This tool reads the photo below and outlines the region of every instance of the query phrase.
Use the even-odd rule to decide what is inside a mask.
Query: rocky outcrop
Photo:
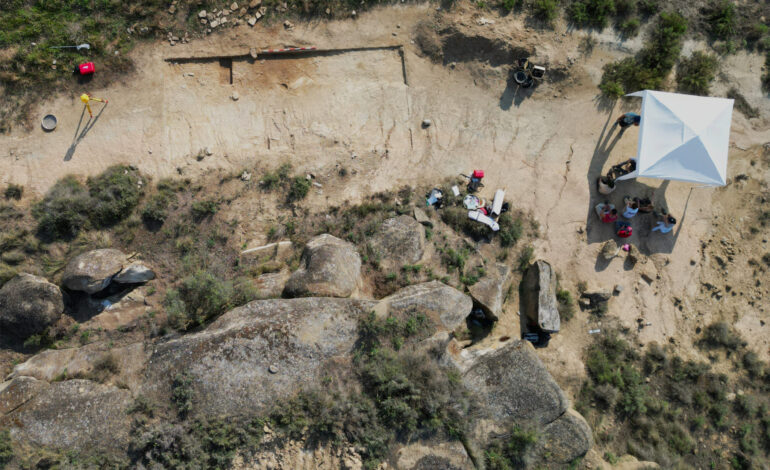
[[[160,402],[167,402],[171,392],[171,382],[177,374],[189,374],[193,391],[193,412],[207,416],[250,415],[265,411],[280,397],[289,396],[301,387],[313,386],[323,365],[332,358],[348,355],[352,350],[358,335],[358,320],[373,308],[373,302],[344,299],[322,298],[304,298],[300,299],[276,299],[255,301],[224,314],[202,332],[188,335],[157,345],[147,365],[142,394],[155,397]]]
[[[64,310],[63,297],[61,290],[55,285],[42,278],[28,274],[20,274],[9,281],[0,288],[0,334],[8,333],[23,338],[41,332],[59,319]]]
[[[100,249],[84,253],[72,259],[65,267],[62,276],[62,284],[69,289],[93,294],[106,288],[115,276],[120,273],[127,261],[126,255],[116,249]]]
[[[259,275],[255,280],[255,285],[258,291],[260,298],[273,298],[280,297],[290,276],[288,270],[282,270],[278,272]]]
[[[548,372],[538,357],[530,343],[523,341],[511,341],[498,349],[490,351],[473,359],[471,364],[466,365],[462,380],[468,389],[473,391],[477,394],[479,401],[491,419],[500,420],[510,420],[521,424],[546,425],[560,417],[568,409],[568,401],[564,393]]]
[[[469,287],[469,293],[473,299],[484,312],[486,317],[491,320],[497,320],[502,311],[502,306],[504,301],[510,278],[510,268],[504,264],[496,263],[489,271],[487,275],[476,283]]]
[[[130,421],[125,409],[133,402],[129,391],[110,386],[98,384],[88,380],[68,380],[47,385],[30,399],[13,412],[0,418],[0,428],[9,427],[14,440],[30,445],[43,446],[65,450],[91,451],[97,442],[100,449],[107,451],[124,452],[128,445]]]
[[[416,264],[421,260],[424,252],[425,238],[425,231],[423,226],[413,218],[406,215],[402,215],[384,221],[371,241],[374,250],[382,257],[381,266],[387,270],[399,270],[402,266]]]
[[[288,297],[321,296],[326,297],[349,297],[355,289],[360,278],[361,259],[353,245],[328,234],[322,234],[310,240],[305,247],[301,259],[301,267],[292,274],[284,290],[284,295]]]
[[[394,315],[401,315],[414,312],[424,313],[436,325],[451,331],[464,323],[466,318],[472,310],[472,300],[466,295],[457,290],[438,281],[433,281],[406,287],[381,300],[376,309],[381,316]]]
[[[124,267],[113,279],[114,282],[127,284],[128,283],[143,283],[154,279],[155,275],[154,271],[144,264],[140,262],[133,262]]]
[[[575,411],[570,409],[557,419],[544,427],[533,453],[538,456],[537,461],[561,464],[567,464],[586,453],[593,445],[592,431],[583,417]]]
[[[558,310],[558,301],[556,297],[556,277],[549,263],[539,260],[529,266],[523,277],[521,289],[521,312],[527,320],[528,325],[532,325],[546,332],[558,332],[560,328],[560,318]]]
[[[427,227],[433,227],[433,222],[425,211],[419,207],[415,206],[413,212],[415,220],[419,223]]]

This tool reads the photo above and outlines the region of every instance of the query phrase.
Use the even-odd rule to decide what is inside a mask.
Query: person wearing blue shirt
[[[624,129],[632,125],[638,126],[640,125],[641,117],[639,114],[633,113],[626,113],[617,119],[617,124],[623,129]]]

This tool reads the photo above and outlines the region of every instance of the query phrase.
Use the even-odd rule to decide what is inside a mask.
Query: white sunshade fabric
[[[701,183],[712,185],[725,185],[730,129],[733,104],[733,99],[716,98],[646,90],[626,95],[643,98],[637,155],[637,168],[635,172],[617,179],[626,179],[638,176]]]

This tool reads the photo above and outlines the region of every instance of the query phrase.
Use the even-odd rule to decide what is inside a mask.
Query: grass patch
[[[191,206],[190,212],[194,221],[199,222],[211,217],[219,211],[219,202],[211,199],[205,199],[207,200],[195,201]]]
[[[737,15],[735,6],[731,0],[718,0],[711,5],[706,14],[706,19],[711,36],[716,39],[727,40],[731,38],[736,34],[737,22]]]
[[[7,186],[4,192],[5,199],[11,199],[20,200],[23,194],[24,186],[18,185],[12,183]]]
[[[601,29],[607,26],[611,17],[615,16],[616,8],[614,0],[576,0],[568,7],[568,16],[571,22],[580,27],[589,27]]]
[[[568,321],[573,318],[576,311],[575,302],[569,290],[558,288],[556,295],[558,303],[558,308],[561,320]]]
[[[510,430],[507,435],[496,437],[487,448],[484,453],[486,468],[490,470],[511,470],[517,468],[523,468],[529,464],[526,458],[527,451],[533,447],[537,442],[539,438],[537,432],[515,425]]]
[[[709,95],[711,82],[714,80],[719,64],[717,57],[700,51],[696,51],[688,58],[682,59],[677,67],[676,76],[677,86],[677,90],[684,93],[705,96]]]
[[[5,429],[0,431],[0,468],[4,468],[6,464],[10,462],[14,458],[14,454],[11,442],[10,430]]]
[[[703,335],[701,340],[701,344],[712,348],[723,348],[729,351],[734,350],[745,345],[745,343],[738,333],[727,323],[723,321],[719,321],[708,325],[704,330]]]

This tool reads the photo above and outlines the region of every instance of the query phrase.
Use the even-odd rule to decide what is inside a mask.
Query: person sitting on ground
[[[633,233],[632,227],[630,223],[628,222],[617,220],[615,224],[616,235],[621,238],[626,238],[630,237]]]
[[[624,218],[629,219],[633,218],[637,213],[639,211],[639,207],[638,198],[632,198],[628,196],[624,197],[625,208],[623,214],[622,214]]]
[[[607,223],[615,222],[618,218],[618,214],[615,206],[611,204],[607,201],[599,204],[595,207],[596,212],[598,216],[602,222]]]
[[[670,215],[663,213],[665,214],[656,214],[659,219],[657,222],[656,226],[652,228],[652,231],[658,231],[662,233],[669,233],[673,228],[676,223],[676,219]]]
[[[643,199],[638,199],[639,208],[639,212],[645,213],[649,213],[654,211],[654,207],[650,199],[648,198],[641,198]]]
[[[617,124],[623,129],[633,125],[638,126],[640,125],[641,117],[639,114],[633,113],[625,113],[617,119]]]
[[[637,163],[635,158],[630,158],[625,161],[611,167],[609,171],[607,176],[613,180],[633,172],[636,170]]]

